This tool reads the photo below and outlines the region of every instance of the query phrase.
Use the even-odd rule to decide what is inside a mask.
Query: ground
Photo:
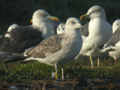
[[[73,79],[86,78],[97,79],[99,78],[104,79],[108,78],[115,79],[120,79],[120,62],[119,60],[117,64],[113,64],[113,59],[109,58],[107,59],[109,60],[100,60],[100,64],[99,68],[96,64],[98,59],[94,60],[95,67],[94,68],[90,68],[90,66],[89,59],[79,60],[81,59],[75,60],[69,63],[64,65],[65,79],[68,80]],[[54,72],[54,67],[50,66],[34,61],[32,62],[24,63],[20,62],[16,62],[2,63],[0,65],[0,81],[16,82],[20,81],[21,82],[28,82],[32,80],[52,80],[51,73]],[[61,74],[60,67],[62,66],[59,66],[59,79],[61,78]]]

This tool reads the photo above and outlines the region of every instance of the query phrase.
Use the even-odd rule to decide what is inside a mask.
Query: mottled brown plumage
[[[29,56],[36,57],[45,58],[47,55],[52,54],[61,49],[62,48],[61,45],[61,41],[63,38],[62,39],[62,34],[58,35],[51,36],[51,37],[47,39],[42,41],[41,43],[31,50],[27,52],[28,57]]]

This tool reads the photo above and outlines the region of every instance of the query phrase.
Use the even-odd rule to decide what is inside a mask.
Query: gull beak
[[[48,19],[53,21],[60,22],[59,18],[54,16],[49,16]]]
[[[32,18],[30,21],[30,24],[32,24]]]
[[[87,17],[89,16],[86,14],[84,14],[80,16],[80,20],[82,20]]]

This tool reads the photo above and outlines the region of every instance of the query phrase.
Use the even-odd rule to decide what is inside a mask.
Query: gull
[[[44,63],[50,65],[55,66],[56,76],[57,79],[57,64],[62,64],[62,65],[69,62],[73,60],[75,56],[79,53],[80,50],[82,45],[82,41],[80,33],[81,25],[78,19],[74,18],[75,17],[71,17],[69,18],[68,18],[65,24],[64,28],[64,30],[65,28],[64,33],[55,35],[50,37],[47,39],[42,41],[41,43],[34,47],[25,51],[25,56],[29,57],[23,61],[25,61],[36,60],[41,63]],[[62,71],[62,79],[64,79],[64,77],[63,68],[61,69]]]
[[[10,26],[8,29],[8,30],[5,35],[3,41],[2,39],[2,44],[0,44],[0,51],[3,51],[16,53],[20,53],[25,51],[25,49],[27,49],[38,44],[39,43],[43,40],[47,38],[52,35],[56,34],[56,28],[55,30],[56,25],[55,24],[60,21],[59,20],[57,17],[53,16],[52,16],[46,11],[42,9],[40,9],[36,10],[33,14],[32,19],[32,25],[24,26],[18,26],[12,25],[12,29]]]
[[[112,34],[112,27],[106,19],[106,15],[104,10],[103,7],[102,7],[98,5],[93,5],[95,6],[90,7],[87,12],[87,13],[81,16],[80,18],[81,20],[85,17],[89,17],[90,19],[89,23],[88,24],[88,36],[85,37],[85,35],[83,39],[83,44],[79,54],[80,55],[90,56],[91,67],[93,68],[94,67],[93,63],[92,56],[97,56],[99,55],[98,51],[99,52],[101,46],[102,46],[111,38]]]
[[[114,59],[114,63],[117,63],[118,60],[117,60],[120,56],[120,19],[118,19],[114,21],[112,26],[113,32],[113,34],[111,38],[104,46],[104,50],[107,51],[108,51],[109,56],[110,56]]]

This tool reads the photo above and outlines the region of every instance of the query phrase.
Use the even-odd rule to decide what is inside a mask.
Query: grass
[[[51,72],[54,72],[54,67],[39,63],[40,62],[33,62],[25,63],[15,62],[13,63],[6,63],[8,64],[2,63],[0,65],[0,81],[17,82],[30,82],[32,80],[49,80],[53,79],[51,77]],[[118,80],[120,73],[120,69],[119,71],[120,66],[120,62],[119,61],[116,65],[112,65],[113,61],[112,59],[106,60],[101,60],[100,65],[102,66],[98,67],[96,66],[92,69],[91,69],[89,64],[89,60],[85,59],[87,60],[77,60],[64,65],[65,79],[78,79],[82,77],[83,78],[94,78],[92,79],[99,78],[117,78]],[[60,69],[59,68],[59,77],[60,79],[61,73]],[[93,62],[96,63],[96,60]],[[58,67],[60,68],[61,66]]]

